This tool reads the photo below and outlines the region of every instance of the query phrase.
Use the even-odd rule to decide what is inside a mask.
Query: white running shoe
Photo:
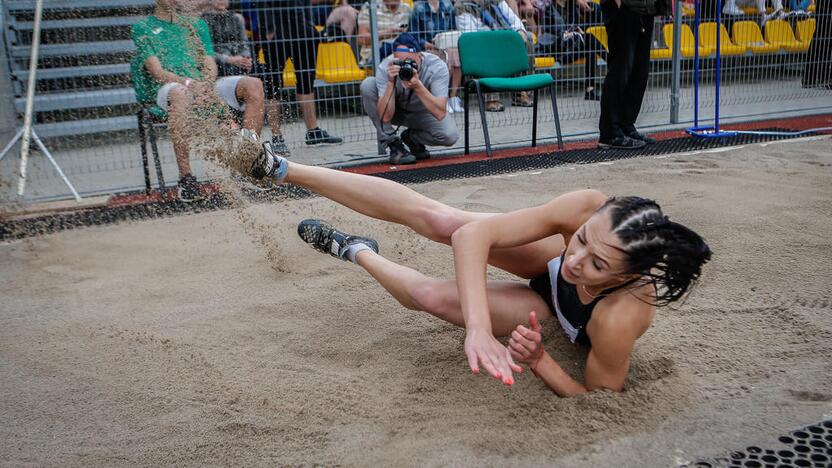
[[[724,6],[722,12],[725,15],[738,16],[745,15],[744,11],[739,8],[734,1],[727,1]]]
[[[448,99],[448,105],[450,106],[453,111],[453,112],[460,113],[464,112],[464,109],[462,101],[458,96],[455,96]]]

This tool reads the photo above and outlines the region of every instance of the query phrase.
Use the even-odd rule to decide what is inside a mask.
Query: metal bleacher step
[[[87,66],[69,67],[53,68],[37,69],[37,80],[46,80],[66,78],[89,77],[116,75],[124,75],[129,73],[131,66],[127,63],[110,64]],[[14,77],[24,83],[28,78],[28,69],[23,69],[12,71]]]
[[[134,8],[149,8],[154,6],[154,0],[43,0],[43,7],[45,11],[54,10],[70,10],[88,9],[100,10],[111,9]],[[34,11],[35,5],[34,0],[6,0],[8,11],[12,12],[27,11]]]
[[[39,112],[98,107],[106,107],[118,105],[132,104],[136,103],[135,91],[131,88],[118,88],[101,90],[77,92],[55,93],[35,95],[34,100],[34,111]],[[15,101],[15,109],[20,113],[25,111],[26,97],[17,97]]]
[[[131,52],[135,50],[135,46],[131,40],[120,40],[116,41],[105,41],[73,43],[41,45],[39,49],[39,57],[53,57],[107,54],[125,52]],[[23,58],[30,56],[31,52],[31,45],[21,45],[19,46],[12,46],[9,51],[12,57]]]
[[[92,28],[122,26],[131,26],[147,17],[145,16],[114,16],[111,17],[52,20],[46,20],[41,22],[41,28],[45,30],[50,29],[67,29]],[[33,22],[29,21],[23,22],[16,22],[11,25],[16,29],[22,31],[31,31],[33,28]]]
[[[84,120],[79,120],[38,124],[33,127],[40,138],[48,138],[66,136],[86,135],[128,130],[133,130],[137,128],[137,119],[135,115],[124,116]]]

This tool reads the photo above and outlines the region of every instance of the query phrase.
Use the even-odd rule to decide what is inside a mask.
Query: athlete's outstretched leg
[[[408,309],[424,311],[458,326],[465,326],[456,281],[434,279],[412,269],[395,263],[378,254],[378,245],[375,240],[343,233],[321,220],[304,220],[298,227],[299,236],[315,249],[343,260],[351,261],[361,266],[377,280],[392,296]],[[550,315],[547,305],[541,297],[524,284],[517,282],[488,282],[487,293],[493,333],[498,336],[509,334],[518,324],[527,324],[529,311],[537,311],[538,316],[545,319]]]

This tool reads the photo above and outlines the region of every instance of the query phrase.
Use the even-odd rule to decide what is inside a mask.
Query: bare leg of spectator
[[[306,128],[311,130],[317,128],[317,122],[315,100],[314,92],[307,94],[298,94],[298,102],[300,106]]]
[[[334,8],[326,20],[326,26],[337,23],[344,32],[346,36],[353,36],[355,32],[358,10],[348,4],[343,4]]]
[[[180,178],[190,174],[191,170],[189,163],[189,144],[188,140],[190,121],[189,109],[191,104],[192,98],[190,92],[183,86],[175,86],[169,93],[168,97],[169,107],[169,124],[173,146],[179,172]]]
[[[239,82],[236,88],[236,94],[239,99],[245,103],[245,108],[243,118],[243,127],[254,131],[259,135],[262,129],[263,124],[264,106],[264,95],[263,86],[260,80],[252,77],[243,77]]]

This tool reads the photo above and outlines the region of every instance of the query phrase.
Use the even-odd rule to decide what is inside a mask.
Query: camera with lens
[[[397,60],[393,63],[400,67],[398,75],[402,80],[407,81],[411,80],[418,69],[418,66],[415,60],[411,59],[406,59],[402,60]]]

